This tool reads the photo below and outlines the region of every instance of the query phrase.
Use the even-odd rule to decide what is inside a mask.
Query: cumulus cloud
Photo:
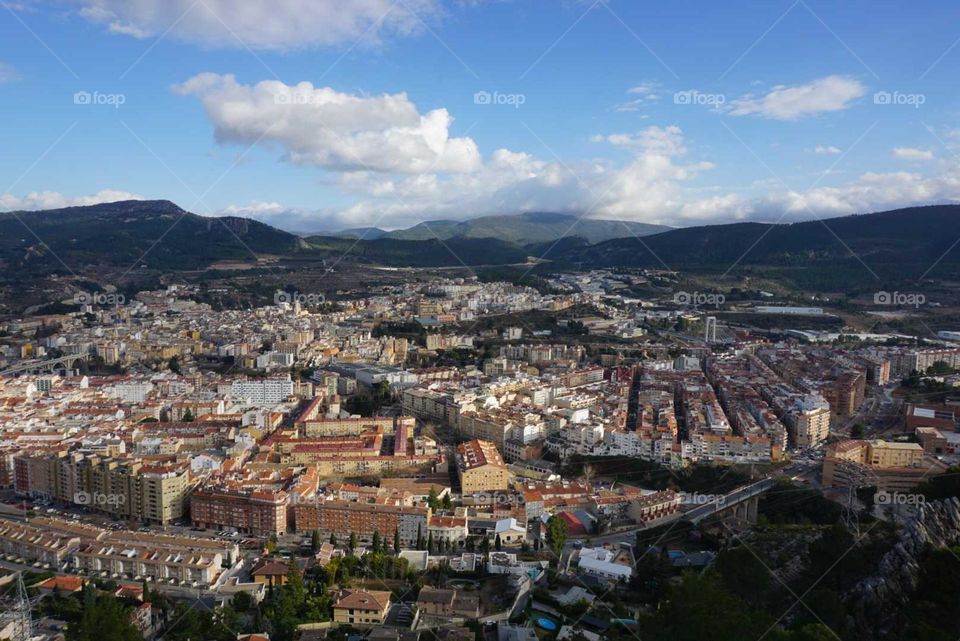
[[[928,149],[924,149],[905,147],[897,147],[892,150],[893,157],[900,159],[912,161],[923,161],[932,160],[934,156],[933,152]]]
[[[837,75],[831,75],[802,85],[790,86],[781,85],[760,96],[748,94],[730,102],[728,113],[738,116],[756,115],[768,119],[791,121],[826,113],[844,110],[851,106],[852,102],[865,94],[867,89],[862,83],[855,79]]]
[[[283,50],[364,42],[376,44],[388,35],[404,36],[421,32],[425,22],[437,18],[441,12],[440,0],[364,0],[349,2],[338,0],[242,0],[205,0],[201,3],[190,0],[78,0],[82,5],[81,14],[94,22],[105,25],[111,32],[141,38],[153,37],[169,32],[175,37],[209,47],[221,47]]]
[[[77,196],[67,196],[61,193],[53,191],[32,192],[22,196],[17,196],[13,194],[0,194],[0,210],[7,211],[56,209],[65,207],[93,205],[102,203],[129,200],[144,200],[143,196],[123,191],[111,189],[105,189],[91,195]]]
[[[809,219],[815,216],[822,218],[857,213],[867,213],[920,204],[951,202],[960,202],[960,164],[944,164],[939,172],[933,175],[925,175],[913,172],[866,172],[853,181],[842,185],[816,188],[807,192],[788,191],[770,194],[760,199],[754,207],[755,217],[788,221]]]
[[[234,76],[202,73],[173,88],[178,94],[198,96],[215,128],[215,138],[218,143],[273,145],[283,150],[286,159],[292,163],[316,166],[335,171],[363,171],[408,173],[473,171],[480,165],[480,154],[473,139],[450,137],[450,130],[453,120],[446,109],[440,108],[421,114],[405,93],[366,97],[343,93],[328,87],[315,87],[307,81],[291,86],[272,80],[246,85],[238,83]]]
[[[813,150],[816,155],[827,155],[825,156],[840,155],[843,151],[838,147],[830,145],[828,146],[821,145],[817,145]]]
[[[173,88],[177,93],[197,97],[207,111],[217,143],[256,144],[280,150],[287,162],[332,172],[341,196],[353,200],[345,206],[320,209],[293,207],[270,201],[231,206],[220,212],[254,217],[282,228],[305,231],[367,226],[398,228],[437,218],[461,219],[488,214],[541,210],[586,213],[590,216],[678,225],[746,220],[798,220],[864,212],[925,202],[956,201],[960,192],[960,170],[944,163],[936,176],[907,172],[881,174],[867,173],[846,184],[820,187],[804,193],[767,186],[751,195],[710,190],[707,196],[691,182],[714,167],[712,163],[686,160],[690,142],[676,125],[651,126],[637,131],[594,135],[591,140],[626,152],[626,161],[555,162],[522,152],[499,148],[484,158],[473,139],[451,137],[452,116],[443,107],[422,113],[406,94],[355,95],[305,82],[293,85],[268,80],[251,85],[239,83],[233,76],[203,73]],[[731,112],[784,119],[799,118],[841,108],[866,89],[854,80],[833,76],[802,87],[778,88],[750,104],[738,100]],[[843,153],[837,146],[820,145],[810,150],[822,156]],[[640,85],[633,95],[646,96],[654,88]]]
[[[397,227],[435,218],[461,218],[489,214],[539,210],[568,212],[600,217],[663,222],[685,216],[709,215],[707,208],[685,208],[683,184],[713,166],[709,163],[684,163],[681,158],[686,151],[683,133],[678,127],[648,127],[640,132],[594,137],[596,141],[612,144],[630,152],[630,160],[620,167],[604,163],[565,163],[545,161],[529,154],[499,148],[477,171],[441,177],[434,175],[407,176],[398,180],[369,173],[355,173],[344,177],[342,184],[361,197],[357,203],[337,213],[337,217],[350,221],[349,226],[371,225]],[[732,213],[732,201],[715,202]]]

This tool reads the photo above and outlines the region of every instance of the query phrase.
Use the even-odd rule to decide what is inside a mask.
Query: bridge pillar
[[[758,520],[758,514],[759,496],[753,496],[747,503],[747,517],[748,521],[752,524],[756,524]]]
[[[744,523],[748,521],[748,518],[746,506],[746,502],[741,502],[736,505],[735,511],[736,520],[740,523]]]

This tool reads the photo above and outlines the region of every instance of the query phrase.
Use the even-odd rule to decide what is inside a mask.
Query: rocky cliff
[[[858,620],[871,619],[876,623],[875,617],[889,620],[898,610],[898,606],[907,602],[918,584],[920,572],[920,560],[927,546],[938,548],[960,544],[960,499],[953,497],[940,501],[928,502],[919,507],[917,515],[900,530],[898,540],[892,549],[883,556],[875,573],[862,581],[854,588],[853,595],[857,608]]]

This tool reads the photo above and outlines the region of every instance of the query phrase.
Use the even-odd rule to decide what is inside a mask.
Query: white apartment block
[[[231,386],[231,395],[237,398],[246,400],[255,405],[262,406],[273,406],[280,403],[293,394],[294,388],[293,383],[288,376],[283,378],[268,378],[260,380],[251,379],[234,381]]]

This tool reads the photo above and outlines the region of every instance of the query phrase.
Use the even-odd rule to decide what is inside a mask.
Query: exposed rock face
[[[936,548],[957,545],[960,541],[960,499],[952,497],[941,501],[928,502],[919,507],[917,516],[902,528],[894,548],[884,555],[874,575],[860,582],[853,590],[854,598],[858,605],[859,613],[896,611],[891,605],[896,606],[906,602],[918,585],[920,571],[919,560],[927,545]]]

